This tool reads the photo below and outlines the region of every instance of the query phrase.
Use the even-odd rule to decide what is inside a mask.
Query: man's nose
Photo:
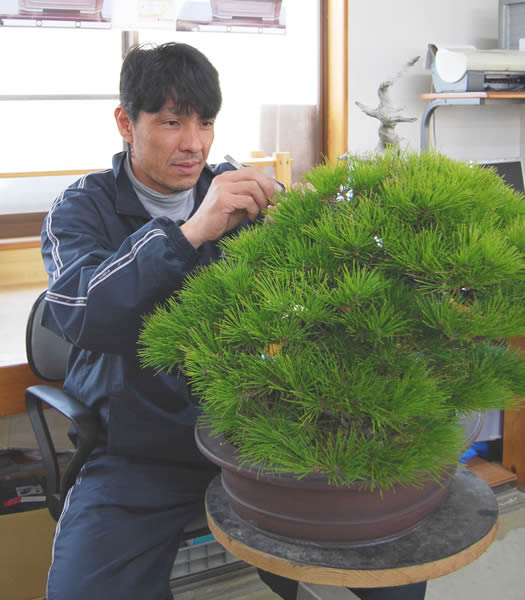
[[[201,150],[202,144],[199,128],[194,124],[186,124],[182,131],[181,142],[181,149],[193,152],[197,152]]]

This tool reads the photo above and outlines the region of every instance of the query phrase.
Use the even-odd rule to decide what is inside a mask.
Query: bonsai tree
[[[144,364],[160,370],[182,369],[202,401],[203,420],[215,435],[222,435],[237,448],[242,460],[274,472],[294,472],[298,478],[312,472],[326,474],[331,485],[362,481],[384,490],[393,484],[416,485],[429,478],[438,480],[456,464],[466,445],[459,417],[477,411],[511,406],[517,395],[525,393],[525,360],[506,345],[507,338],[525,334],[525,201],[490,169],[450,159],[436,153],[387,153],[383,155],[351,156],[335,165],[320,164],[305,175],[306,185],[281,194],[277,208],[271,209],[265,222],[223,242],[224,259],[189,277],[183,289],[145,320],[140,351]]]

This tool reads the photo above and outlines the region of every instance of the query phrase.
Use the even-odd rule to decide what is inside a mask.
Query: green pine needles
[[[506,339],[525,334],[525,200],[489,169],[453,160],[436,153],[391,153],[369,156],[352,156],[336,165],[321,164],[304,177],[309,184],[282,194],[266,223],[247,230],[223,243],[225,259],[190,276],[183,290],[146,319],[141,336],[143,364],[162,371],[181,368],[202,400],[203,418],[215,432],[229,438],[247,462],[279,472],[294,472],[298,478],[313,472],[326,474],[332,485],[366,481],[384,490],[396,482],[415,486],[428,477],[436,479],[457,462],[466,445],[458,416],[485,409],[510,407],[525,390],[525,360],[507,346]]]

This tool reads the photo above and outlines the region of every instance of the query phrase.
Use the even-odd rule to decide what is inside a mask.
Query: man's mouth
[[[177,171],[183,174],[192,174],[200,168],[200,161],[178,161],[173,164]]]

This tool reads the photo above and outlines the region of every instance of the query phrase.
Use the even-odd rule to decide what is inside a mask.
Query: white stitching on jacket
[[[53,273],[53,280],[56,281],[60,275],[63,267],[63,263],[60,257],[59,248],[59,239],[54,234],[52,230],[52,216],[55,209],[64,199],[65,189],[54,201],[48,214],[46,221],[46,231],[52,244],[52,250],[51,252],[53,261],[55,265],[56,269]],[[83,189],[85,186],[85,182],[88,176],[92,175],[94,173],[88,173],[81,177],[76,183],[76,189]],[[110,172],[112,170],[110,169],[96,173],[103,173]]]
[[[87,296],[74,297],[57,294],[53,292],[46,292],[46,299],[47,301],[68,306],[86,306]]]
[[[121,269],[134,261],[139,251],[149,242],[157,236],[168,237],[166,233],[160,229],[152,229],[136,242],[128,253],[111,263],[91,279],[88,285],[87,295],[98,285]],[[46,297],[47,301],[68,306],[74,306],[83,307],[87,306],[86,300],[88,296],[73,297],[51,292],[47,292]]]
[[[162,229],[152,229],[133,245],[131,249],[128,253],[112,263],[91,279],[88,285],[88,295],[94,287],[98,285],[103,281],[127,265],[134,261],[140,249],[152,239],[159,236],[167,237],[167,235]]]
[[[72,492],[74,488],[80,484],[86,471],[86,465],[84,464],[81,469],[77,477],[74,485],[69,489],[65,499],[62,511],[58,520],[53,541],[52,547],[52,551],[51,562],[48,572],[48,580],[46,588],[46,597],[49,597],[49,591],[48,587],[49,583],[49,574],[53,566],[55,555],[55,546],[57,538],[60,533],[61,529],[62,520],[69,507],[70,503],[70,497]]]
[[[52,245],[51,255],[56,268],[53,274],[53,280],[56,280],[60,275],[61,269],[63,265],[59,252],[59,239],[54,234],[52,230],[52,216],[55,209],[63,200],[64,194],[63,191],[55,200],[48,214],[46,221],[46,231]]]

